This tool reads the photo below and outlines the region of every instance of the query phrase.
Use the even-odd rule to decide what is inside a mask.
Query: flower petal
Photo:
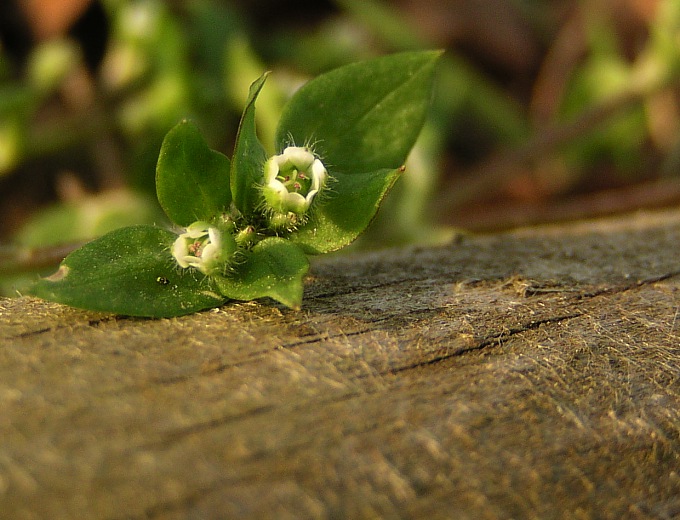
[[[301,147],[287,147],[283,152],[283,154],[289,163],[296,169],[305,171],[309,169],[315,160],[314,156],[307,148]]]
[[[173,244],[172,249],[172,255],[176,260],[180,267],[185,268],[189,266],[186,260],[188,256],[188,242],[184,235],[180,235]]]
[[[280,170],[279,162],[277,158],[279,156],[274,156],[269,159],[265,164],[264,169],[264,173],[265,183],[268,184],[274,180],[275,180]]]
[[[309,206],[318,192],[318,190],[311,190],[307,195],[305,198],[308,208]]]
[[[298,193],[294,192],[292,193],[288,193],[285,201],[286,211],[291,211],[298,214],[304,213],[308,208],[309,204],[306,198]]]
[[[182,234],[190,238],[200,238],[208,234],[209,224],[203,221],[198,221],[193,223],[188,227],[186,228],[186,232]]]
[[[311,171],[312,177],[312,190],[317,191],[321,189],[325,184],[327,176],[327,172],[322,162],[317,158],[312,165]]]
[[[221,234],[218,230],[218,229],[214,227],[210,227],[209,229],[208,227],[208,234],[210,242],[210,245],[215,245],[215,247],[219,249],[221,246],[222,241],[221,238]],[[206,248],[208,247],[210,246],[206,246]]]

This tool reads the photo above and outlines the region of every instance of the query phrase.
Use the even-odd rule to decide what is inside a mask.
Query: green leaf
[[[351,174],[335,174],[333,183],[328,188],[327,200],[318,201],[320,205],[312,214],[309,221],[296,232],[290,235],[289,239],[297,244],[308,254],[321,254],[339,249],[355,240],[366,228],[374,217],[382,200],[399,176],[401,169],[384,169],[372,172]]]
[[[251,300],[264,297],[270,297],[291,308],[300,309],[303,293],[303,279],[309,267],[308,259],[299,247],[284,239],[276,237],[272,237],[259,242],[249,254],[245,262],[239,265],[237,271],[228,277],[214,277],[217,285],[222,294],[228,298],[240,300]]]
[[[163,141],[156,169],[156,189],[159,202],[170,219],[177,224],[185,227],[198,220],[209,220],[228,209],[231,199],[229,179],[230,164],[228,158],[219,152],[210,149],[196,125],[185,119],[170,130]]]
[[[231,190],[236,207],[245,215],[250,215],[259,203],[259,187],[263,181],[263,166],[266,160],[266,151],[256,136],[255,111],[255,102],[266,80],[268,72],[252,83],[249,94],[240,123],[237,135],[231,167]]]
[[[211,281],[193,269],[180,269],[171,256],[170,249],[177,235],[168,231],[148,226],[137,226],[116,230],[86,245],[70,254],[62,263],[59,271],[50,277],[40,280],[30,291],[34,296],[84,309],[134,316],[165,317],[178,316],[221,305],[227,300],[219,294]]]
[[[421,130],[430,103],[436,62],[441,55],[439,51],[401,53],[344,66],[317,77],[298,90],[284,108],[277,131],[276,142],[282,149],[292,139],[297,146],[313,142],[331,174],[365,172],[388,168],[394,169],[403,165]]]

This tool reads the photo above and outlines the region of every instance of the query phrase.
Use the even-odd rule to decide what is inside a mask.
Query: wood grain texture
[[[314,264],[302,312],[283,309],[268,301],[227,305],[221,309],[176,319],[145,320],[90,313],[27,298],[0,301],[0,519],[351,518],[678,518],[680,509],[680,211],[587,224],[524,230],[499,235],[464,237],[445,248],[410,248],[322,259]]]

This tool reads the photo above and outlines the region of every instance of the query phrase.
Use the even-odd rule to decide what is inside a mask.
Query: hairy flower
[[[181,268],[194,267],[204,274],[208,275],[223,271],[230,263],[237,248],[235,240],[231,233],[222,230],[203,221],[197,221],[189,226],[175,241],[172,247],[172,254]]]
[[[327,179],[327,172],[322,162],[306,147],[296,147],[292,146],[284,149],[282,154],[273,156],[264,164],[264,183],[263,192],[266,203],[275,213],[284,214],[291,212],[297,215],[304,215],[308,210],[314,199],[323,188]]]

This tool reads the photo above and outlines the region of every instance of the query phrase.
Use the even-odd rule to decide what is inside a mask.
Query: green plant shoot
[[[397,179],[423,125],[430,102],[438,51],[402,53],[344,66],[317,77],[301,88],[285,106],[274,138],[279,153],[268,158],[255,130],[255,105],[266,80],[266,73],[252,84],[240,124],[232,158],[210,149],[197,127],[186,119],[170,130],[163,143],[157,165],[156,187],[159,204],[177,228],[173,231],[147,226],[124,227],[98,238],[67,256],[55,275],[40,280],[31,288],[32,295],[80,308],[132,316],[163,317],[178,316],[222,305],[229,300],[250,300],[269,297],[295,310],[302,305],[303,281],[310,265],[307,256],[334,251],[352,242],[369,225],[386,193]]]

